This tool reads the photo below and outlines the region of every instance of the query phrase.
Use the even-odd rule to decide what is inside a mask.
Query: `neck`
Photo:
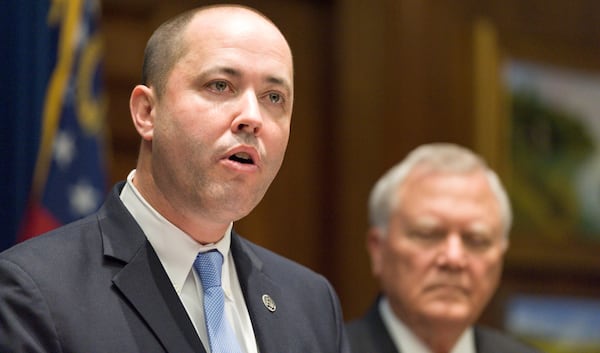
[[[464,326],[457,327],[453,325],[424,325],[416,328],[412,328],[415,335],[434,353],[449,353],[455,346],[465,330]]]
[[[216,222],[201,214],[192,211],[184,207],[179,207],[174,204],[159,191],[149,173],[143,174],[137,169],[133,182],[137,190],[150,205],[167,220],[187,234],[197,242],[204,245],[207,244],[215,243],[222,239],[230,223],[226,223]]]
[[[404,325],[433,353],[448,353],[453,349],[470,324],[464,322],[450,321],[441,321],[436,318],[429,318],[418,315],[405,315],[403,311],[398,307],[394,307],[394,303],[390,302],[392,311],[397,318],[401,320]]]

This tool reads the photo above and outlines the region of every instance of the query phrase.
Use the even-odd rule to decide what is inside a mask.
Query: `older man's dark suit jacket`
[[[381,318],[378,307],[378,301],[377,301],[362,318],[349,322],[346,326],[352,353],[412,353],[410,352],[400,352],[395,346],[390,335]],[[475,325],[474,332],[476,352],[479,353],[542,353],[508,336],[497,331]]]
[[[180,353],[205,352],[200,340],[157,256],[141,230],[119,199],[122,183],[115,187],[102,207],[96,214],[16,246],[0,254],[0,352],[91,353],[142,353],[165,352]],[[233,234],[231,249],[260,353],[311,352],[349,352],[338,298],[326,278]],[[277,304],[274,313],[268,310],[261,298],[266,293]]]

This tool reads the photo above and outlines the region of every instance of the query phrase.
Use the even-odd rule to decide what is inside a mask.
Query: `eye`
[[[283,102],[283,98],[281,94],[273,92],[272,92],[268,94],[268,98],[270,102],[275,104],[279,104]]]
[[[229,89],[229,84],[225,81],[214,81],[209,84],[208,87],[217,92],[224,92]]]
[[[491,247],[493,242],[489,236],[483,234],[477,233],[471,233],[467,232],[462,235],[463,241],[466,246],[471,249],[477,251],[483,251]]]
[[[422,242],[426,242],[431,243],[436,242],[444,238],[446,234],[446,232],[442,230],[434,229],[413,229],[408,232],[409,236],[414,239]]]

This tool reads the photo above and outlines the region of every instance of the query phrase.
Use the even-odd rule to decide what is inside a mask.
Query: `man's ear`
[[[385,241],[383,231],[380,227],[371,226],[368,231],[366,238],[366,244],[367,250],[370,256],[372,273],[374,277],[378,278],[381,272],[382,268],[382,251],[385,244],[382,243]]]
[[[130,99],[130,111],[134,126],[143,140],[151,141],[153,137],[154,123],[154,118],[155,98],[154,91],[150,88],[144,85],[137,85],[132,91]]]

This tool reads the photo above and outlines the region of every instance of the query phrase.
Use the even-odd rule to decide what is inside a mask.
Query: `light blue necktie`
[[[194,263],[194,267],[201,280],[204,293],[204,315],[209,339],[210,349],[212,353],[241,353],[242,351],[234,333],[225,315],[224,302],[224,294],[221,285],[221,272],[223,260],[223,256],[215,249],[210,251],[198,254]]]

